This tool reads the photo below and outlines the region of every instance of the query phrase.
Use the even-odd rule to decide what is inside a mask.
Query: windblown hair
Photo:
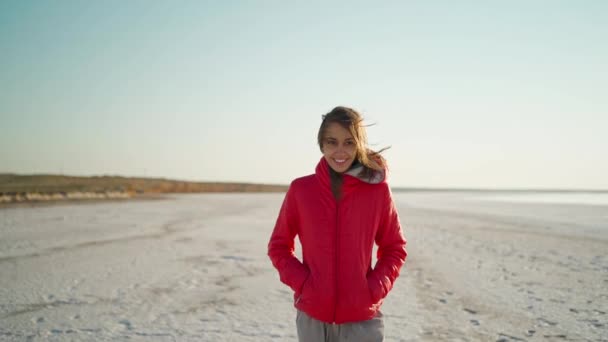
[[[324,115],[321,125],[319,129],[317,138],[320,149],[323,150],[323,143],[327,128],[332,123],[337,123],[349,131],[355,140],[356,148],[356,155],[355,160],[351,168],[359,164],[363,166],[362,170],[358,176],[362,178],[371,179],[376,171],[383,171],[386,167],[386,161],[381,153],[389,147],[376,151],[372,150],[368,146],[366,127],[363,123],[363,118],[356,110],[347,107],[339,106],[333,109],[328,113]],[[336,185],[334,181],[342,178],[330,169],[330,173],[332,176],[332,188]]]

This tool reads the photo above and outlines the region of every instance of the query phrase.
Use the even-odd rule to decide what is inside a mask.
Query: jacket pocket
[[[367,285],[369,294],[372,304],[376,304],[381,301],[384,297],[383,293],[383,289],[379,281],[378,282],[374,276],[367,275]]]
[[[307,289],[309,287],[311,280],[312,276],[311,278],[310,272],[302,285],[300,290],[298,294],[297,292],[294,297],[294,304],[296,305],[303,299],[304,295],[308,292]]]

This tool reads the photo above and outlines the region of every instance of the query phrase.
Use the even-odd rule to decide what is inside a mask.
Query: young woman
[[[294,306],[298,309],[296,322],[299,342],[336,341],[383,341],[384,326],[380,309],[383,300],[391,289],[406,258],[405,241],[386,178],[386,162],[380,154],[368,148],[366,135],[361,116],[353,108],[337,107],[324,116],[318,134],[318,143],[323,156],[317,165],[315,174],[296,179],[291,184],[285,198],[268,245],[268,254],[282,281],[294,291]],[[302,262],[294,255],[294,239],[297,234],[302,246]],[[371,264],[374,242],[378,246],[377,261],[373,268]]]

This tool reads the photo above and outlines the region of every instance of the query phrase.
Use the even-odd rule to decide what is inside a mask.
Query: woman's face
[[[337,123],[333,122],[327,126],[323,139],[322,150],[324,157],[330,166],[335,172],[342,173],[349,169],[356,157],[356,144],[355,140],[349,131]]]

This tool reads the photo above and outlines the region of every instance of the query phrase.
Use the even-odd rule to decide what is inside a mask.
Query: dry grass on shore
[[[283,185],[255,184],[249,183],[199,182],[182,181],[159,178],[133,178],[117,176],[103,176],[81,177],[58,175],[32,175],[0,174],[0,201],[5,203],[73,199],[127,198],[149,194],[180,193],[238,192],[281,192],[286,191],[287,187]]]

